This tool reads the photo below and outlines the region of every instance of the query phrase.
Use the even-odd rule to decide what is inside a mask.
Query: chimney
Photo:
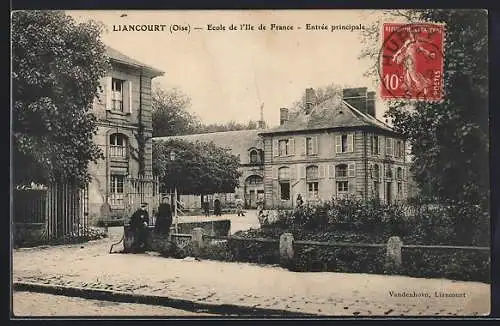
[[[315,92],[313,88],[307,88],[305,94],[305,113],[308,114],[312,111],[313,106],[316,100]]]
[[[280,125],[284,125],[288,120],[288,108],[280,108]]]
[[[376,112],[375,111],[375,93],[374,91],[370,91],[368,92],[367,92],[366,111],[366,113],[372,116],[373,117],[375,117]]]
[[[347,102],[349,104],[363,113],[367,114],[367,89],[366,87],[363,87],[359,88],[351,88],[343,89],[343,100]]]

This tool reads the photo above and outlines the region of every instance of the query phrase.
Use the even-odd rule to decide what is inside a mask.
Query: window
[[[314,153],[313,148],[313,139],[311,137],[307,137],[306,140],[306,155],[312,155]]]
[[[371,139],[371,149],[372,155],[379,155],[379,137],[377,136],[373,136]]]
[[[279,143],[279,156],[287,156],[289,152],[289,140],[280,140]]]
[[[340,193],[346,193],[348,190],[348,181],[337,181],[337,192]]]
[[[290,168],[288,167],[282,167],[277,171],[279,172],[278,175],[279,180],[289,180],[290,178]]]
[[[124,184],[125,176],[123,175],[111,175],[110,186],[110,193],[109,202],[111,206],[123,206],[124,204]]]
[[[257,150],[251,150],[250,153],[250,163],[259,163],[260,159],[259,161],[259,154]]]
[[[393,175],[392,174],[392,168],[389,166],[388,165],[385,169],[385,178],[388,179],[392,179]]]
[[[113,78],[112,81],[112,105],[111,109],[114,111],[118,111],[123,112],[124,110],[123,100],[124,98],[123,93],[124,95],[124,85],[125,81]]]
[[[318,194],[319,184],[317,180],[319,179],[319,170],[318,166],[310,166],[306,168],[306,180],[308,192],[308,199],[316,199],[318,198]]]
[[[348,166],[345,164],[340,164],[335,167],[335,176],[338,177],[342,178],[343,177],[347,177],[348,175]]]
[[[280,196],[281,200],[290,200],[290,168],[288,167],[280,167],[278,171],[278,175],[280,192]]]
[[[306,170],[306,179],[309,180],[315,180],[319,178],[319,170],[318,166],[308,166]]]
[[[353,140],[354,142],[353,134],[341,134],[343,135],[338,135],[337,134],[335,143],[336,149],[336,153],[340,153],[353,152]]]
[[[117,133],[110,135],[110,156],[113,157],[120,157],[125,158],[127,154],[127,139],[125,135]]]
[[[386,139],[386,156],[393,156],[393,139],[392,139],[388,137]]]
[[[373,170],[372,177],[373,178],[377,180],[381,179],[380,178],[380,168],[378,164],[374,164],[373,166]]]
[[[398,167],[397,170],[397,176],[396,174],[397,180],[401,180],[399,181],[403,180],[403,169],[400,167]]]
[[[247,183],[250,185],[255,185],[262,184],[263,180],[263,178],[259,176],[255,175],[254,175],[247,177]]]
[[[281,200],[290,200],[290,183],[288,182],[284,182],[280,181],[280,196]]]
[[[402,191],[403,193],[402,189],[403,185],[402,187],[402,182],[398,182],[397,185],[397,197],[400,199],[402,199]]]
[[[307,183],[308,191],[308,198],[311,199],[317,199],[318,197],[318,182],[309,182]]]

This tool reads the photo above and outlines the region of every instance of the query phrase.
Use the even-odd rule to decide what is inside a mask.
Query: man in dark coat
[[[157,217],[155,225],[155,231],[158,233],[163,234],[167,234],[170,232],[170,228],[172,224],[173,219],[172,218],[172,208],[168,200],[168,197],[165,197],[164,202],[159,204],[158,210]]]
[[[214,201],[214,215],[217,216],[221,216],[221,203],[219,199],[217,197]]]
[[[130,220],[130,227],[134,232],[137,236],[136,245],[137,249],[145,249],[146,243],[147,227],[149,223],[149,214],[147,210],[148,203],[142,203],[139,209],[134,212]]]

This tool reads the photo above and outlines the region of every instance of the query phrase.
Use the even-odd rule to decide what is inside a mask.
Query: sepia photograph
[[[414,9],[244,10],[20,10],[11,12],[11,165],[10,223],[11,319],[64,317],[69,318],[103,318],[122,317],[179,319],[240,318],[344,318],[487,317],[491,312],[490,169],[488,46],[488,10],[471,9]]]

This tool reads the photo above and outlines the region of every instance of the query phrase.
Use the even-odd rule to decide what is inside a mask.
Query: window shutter
[[[318,175],[319,179],[321,179],[325,178],[325,166],[323,165],[319,165],[318,168]]]
[[[306,177],[306,166],[304,165],[302,165],[298,168],[300,169],[299,174],[300,179],[305,179]]]
[[[335,137],[335,141],[336,153],[341,153],[342,149],[342,143],[341,145],[342,140],[341,135],[336,135]]]
[[[278,168],[275,166],[273,166],[272,169],[272,178],[274,179],[278,179]]]
[[[133,99],[132,95],[132,91],[133,87],[132,88],[133,82],[131,81],[132,80],[128,81],[128,85],[129,105],[129,113],[132,114],[133,108],[133,103],[132,99]]]
[[[307,154],[307,137],[304,137],[303,147],[302,150],[301,155],[304,156]]]
[[[348,176],[351,177],[355,177],[355,163],[350,163],[348,166]]]
[[[110,76],[106,77],[105,78],[105,84],[106,82],[105,88],[106,110],[111,110],[112,108],[112,77]]]
[[[295,145],[294,138],[290,138],[289,141],[289,155],[294,155],[295,153]]]
[[[354,150],[354,135],[352,134],[348,134],[348,152],[353,152]]]
[[[377,136],[378,147],[378,151],[377,155],[380,155],[381,154],[383,149],[382,146],[382,138],[380,135],[378,138]]]
[[[273,156],[275,156],[275,157],[279,155],[278,140],[276,139],[273,140],[273,146],[272,144],[273,150]]]
[[[313,141],[313,154],[317,154],[319,153],[318,140],[318,136],[314,136]]]
[[[373,164],[370,163],[368,166],[369,171],[367,171],[368,174],[370,178],[373,178]]]
[[[332,164],[328,165],[329,173],[329,177],[331,178],[335,178],[335,165],[330,165]]]
[[[381,181],[382,181],[384,173],[383,175],[383,167],[382,165],[378,164],[379,168],[379,173],[378,180]]]
[[[292,165],[290,168],[290,179],[292,180],[296,180],[297,178],[297,169],[296,165]]]

